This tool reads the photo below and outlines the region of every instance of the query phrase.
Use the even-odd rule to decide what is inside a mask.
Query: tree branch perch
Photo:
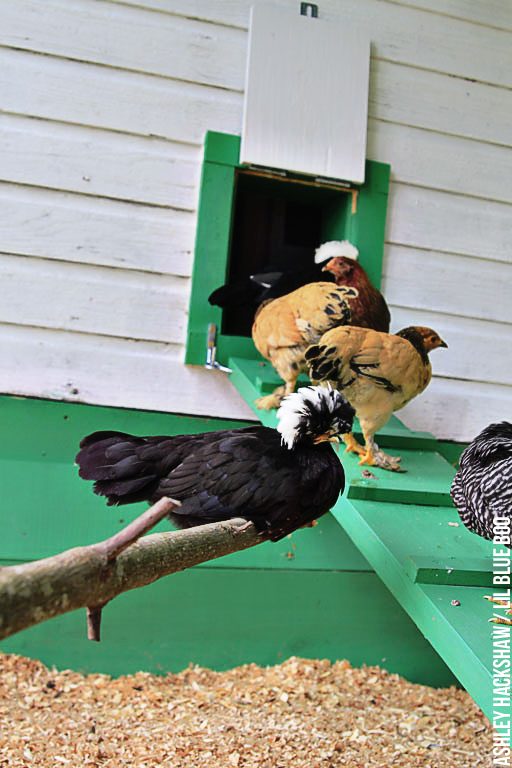
[[[133,543],[129,543],[154,525],[171,509],[174,502],[162,499],[122,531],[104,542],[71,549],[54,556],[25,564],[0,568],[0,639],[8,637],[24,629],[59,615],[81,608],[88,608],[88,636],[98,640],[101,608],[109,601],[121,593],[149,584],[165,576],[218,557],[256,545],[264,540],[253,524],[239,518],[177,531],[149,535]]]
[[[122,552],[157,524],[176,507],[181,506],[181,502],[164,497],[134,520],[127,526],[106,540],[96,545],[99,550],[103,550],[107,559],[107,565],[111,564],[118,556]],[[99,642],[101,628],[102,610],[106,602],[99,605],[87,606],[87,635],[89,640]]]

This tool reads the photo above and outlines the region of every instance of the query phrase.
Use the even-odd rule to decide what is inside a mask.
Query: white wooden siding
[[[182,364],[195,227],[202,140],[206,129],[240,133],[250,0],[46,0],[0,0],[0,252],[0,298],[1,391],[98,403],[232,417],[248,417],[251,413],[222,375]],[[416,323],[435,326],[450,346],[431,355],[435,376],[428,390],[401,413],[407,424],[449,438],[467,440],[489,421],[512,417],[512,373],[508,354],[512,317],[510,234],[511,227],[512,45],[512,5],[495,0],[321,0],[320,16],[357,23],[372,39],[369,110],[368,156],[393,165],[383,284],[392,309],[393,329]],[[275,4],[296,11],[296,0],[280,0]]]
[[[11,256],[0,253],[0,322],[28,326],[77,331],[136,339],[180,343],[184,343],[188,290],[183,278],[99,267],[58,262],[39,258]],[[54,294],[59,301],[47,300]]]
[[[0,392],[13,392],[13,370],[21,384],[15,391],[32,394],[47,398],[145,409],[149,408],[178,413],[190,413],[209,416],[221,413],[233,418],[245,414],[246,404],[232,386],[227,391],[225,374],[182,364],[182,349],[179,345],[129,341],[106,336],[58,331],[14,325],[0,325],[2,353],[10,363],[11,369],[6,365],[0,366]]]
[[[1,246],[6,253],[67,261],[189,277],[191,273],[195,232],[195,213],[169,208],[144,206],[59,192],[42,188],[0,183],[0,206],[2,223]]]

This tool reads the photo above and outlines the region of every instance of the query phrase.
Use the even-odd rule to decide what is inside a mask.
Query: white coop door
[[[335,21],[322,19],[320,4],[318,18],[300,15],[300,2],[296,6],[285,9],[268,5],[257,5],[252,8],[241,151],[241,161],[245,163],[356,182],[363,182],[366,145],[370,44],[369,38],[357,28],[341,19]]]

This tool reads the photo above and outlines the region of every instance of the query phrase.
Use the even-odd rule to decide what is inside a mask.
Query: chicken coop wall
[[[58,0],[20,0],[2,5],[0,31],[0,77],[3,111],[0,174],[2,232],[0,328],[3,363],[0,373],[0,391],[20,394],[194,414],[248,418],[251,412],[224,377],[184,364],[186,333],[203,139],[207,130],[240,134],[250,0],[137,0],[63,3]],[[449,352],[434,362],[434,380],[426,392],[401,412],[407,425],[450,439],[467,440],[486,424],[511,412],[512,372],[504,350],[511,322],[509,236],[511,215],[510,168],[510,59],[512,19],[511,4],[429,0],[405,0],[399,4],[374,0],[326,0],[318,5],[322,18],[344,18],[361,26],[372,40],[367,156],[392,166],[382,288],[391,306],[393,330],[415,323],[434,326],[449,344]],[[297,13],[296,0],[281,0],[280,5]]]

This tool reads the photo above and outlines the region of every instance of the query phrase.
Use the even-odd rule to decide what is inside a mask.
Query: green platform
[[[487,620],[492,616],[492,607],[483,598],[492,585],[492,543],[472,534],[462,525],[449,497],[449,489],[455,470],[437,448],[442,448],[431,434],[409,431],[395,416],[377,436],[379,445],[401,456],[405,473],[394,473],[371,467],[374,478],[364,478],[357,456],[340,451],[347,478],[347,488],[332,514],[414,622],[486,714],[492,720],[492,626]],[[276,424],[275,412],[262,412],[254,408],[254,400],[280,382],[271,366],[257,361],[232,358],[229,363],[233,371],[232,381],[263,423],[271,427]]]
[[[192,662],[223,670],[241,663],[274,664],[294,654],[312,658],[349,659],[354,665],[376,664],[416,682],[443,686],[455,683],[455,678],[332,515],[325,515],[314,529],[300,530],[280,542],[263,544],[166,578],[147,587],[121,595],[104,611],[102,643],[98,644],[85,640],[85,611],[77,611],[26,630],[1,643],[1,650],[25,654],[61,668],[123,674],[141,669],[154,672],[179,671]],[[141,434],[193,432],[240,426],[238,422],[12,397],[0,397],[0,474],[3,500],[0,512],[0,564],[7,565],[47,556],[77,545],[91,543],[111,535],[146,506],[110,508],[91,492],[91,484],[79,480],[73,461],[81,436],[98,429],[116,429]],[[401,431],[398,423],[390,430]]]

